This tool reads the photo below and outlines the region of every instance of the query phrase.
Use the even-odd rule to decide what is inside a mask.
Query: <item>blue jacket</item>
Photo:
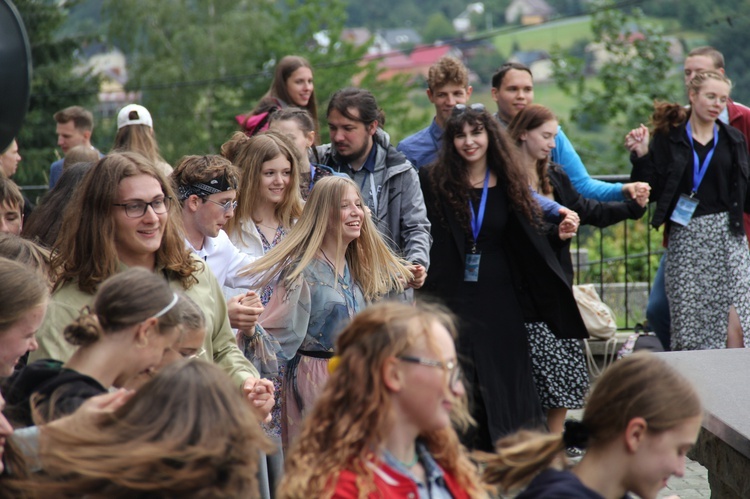
[[[624,201],[625,199],[622,193],[623,183],[613,183],[592,179],[589,174],[571,143],[560,126],[558,132],[555,141],[556,146],[551,153],[551,160],[555,163],[561,165],[575,188],[584,198],[589,198],[601,201]]]

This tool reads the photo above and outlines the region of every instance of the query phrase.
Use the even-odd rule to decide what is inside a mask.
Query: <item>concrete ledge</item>
[[[586,340],[589,346],[591,353],[596,356],[603,356],[607,353],[611,353],[611,350],[606,352],[608,342],[605,340],[590,338]],[[622,347],[627,340],[634,332],[632,331],[626,331],[624,332],[617,332],[614,336],[616,342],[615,353]]]

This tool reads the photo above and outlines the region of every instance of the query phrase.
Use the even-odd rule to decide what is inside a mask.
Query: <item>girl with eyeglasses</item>
[[[542,315],[562,332],[563,337],[588,337],[570,287],[542,231],[542,211],[532,195],[526,175],[511,141],[492,116],[484,109],[465,108],[457,109],[446,124],[441,151],[437,161],[419,172],[433,238],[430,259],[442,264],[432,269],[421,292],[440,299],[458,316],[461,331],[457,347],[468,384],[472,415],[477,425],[462,435],[465,444],[470,448],[490,451],[498,438],[522,427],[536,426],[544,423],[539,398],[534,384],[521,299],[526,295],[539,304]]]
[[[106,392],[112,388],[120,388],[136,377],[156,368],[178,339],[181,316],[180,298],[161,277],[141,268],[131,268],[106,280],[98,290],[91,308],[85,307],[74,321],[65,327],[63,333],[66,341],[78,348],[66,362],[49,359],[38,360],[28,365],[8,382],[7,403],[19,412],[12,416],[18,425],[31,426],[35,415],[41,419],[37,423],[47,422],[74,412],[86,399]]]
[[[61,231],[52,253],[51,274],[56,277],[55,289],[44,321],[38,335],[39,349],[30,355],[30,361],[42,358],[68,361],[76,348],[63,339],[62,331],[77,317],[83,307],[92,303],[95,292],[104,280],[131,267],[142,267],[163,279],[172,287],[191,297],[204,311],[206,318],[205,358],[219,364],[234,380],[237,387],[265,416],[273,405],[272,383],[259,379],[257,370],[248,362],[237,346],[228,321],[226,304],[217,281],[206,265],[186,248],[174,201],[175,195],[169,182],[154,165],[141,155],[132,153],[112,153],[103,158],[88,171],[78,189],[78,194],[66,209]]]
[[[337,338],[330,376],[318,400],[304,423],[300,437],[288,455],[287,472],[277,495],[282,498],[317,497],[411,497],[455,498],[485,497],[476,469],[461,446],[452,424],[465,425],[469,420],[454,341],[456,330],[451,316],[444,309],[424,304],[415,306],[394,302],[385,302],[371,306],[359,313]]]
[[[627,219],[638,219],[645,213],[648,197],[648,188],[641,189],[635,198],[624,202],[604,202],[583,198],[576,190],[560,165],[551,162],[550,158],[558,131],[558,121],[550,109],[532,103],[516,114],[506,129],[518,147],[519,158],[528,175],[530,185],[538,192],[577,212],[583,224],[605,227]],[[525,314],[535,383],[546,415],[549,430],[554,433],[562,433],[565,416],[568,409],[581,409],[589,384],[589,376],[580,339],[559,338],[546,322],[531,319],[539,315],[533,310]],[[573,284],[573,266],[570,255],[570,239],[551,242],[568,281]]]

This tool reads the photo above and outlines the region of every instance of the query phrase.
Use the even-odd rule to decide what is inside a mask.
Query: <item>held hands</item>
[[[632,130],[625,136],[625,146],[630,152],[634,152],[639,158],[647,154],[650,137],[649,130],[645,125],[641,124],[638,128]]]
[[[271,421],[271,411],[274,405],[274,388],[271,380],[260,378],[251,377],[245,380],[243,387],[243,393],[247,398],[251,405],[259,414],[262,421],[267,423]]]
[[[406,285],[407,289],[408,288],[418,289],[422,287],[426,279],[427,275],[426,269],[421,264],[417,264],[406,267],[413,273],[413,277]]]
[[[635,182],[624,184],[622,191],[624,196],[628,199],[634,199],[641,207],[645,207],[648,204],[651,188],[649,184],[644,182]]]
[[[227,303],[228,314],[231,327],[240,330],[249,332],[250,334],[254,333],[255,328],[258,318],[264,309],[257,293],[253,291],[249,291],[244,295],[238,295],[229,299]]]
[[[561,240],[565,240],[570,239],[576,235],[578,226],[580,225],[580,219],[577,213],[567,208],[563,207],[558,212],[564,217],[558,227],[558,235]]]

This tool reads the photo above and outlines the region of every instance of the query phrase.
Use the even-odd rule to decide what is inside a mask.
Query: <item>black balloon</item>
[[[17,135],[23,123],[28,107],[30,91],[31,73],[31,54],[27,34],[21,18],[13,3],[9,0],[0,0],[0,151],[5,150]]]

